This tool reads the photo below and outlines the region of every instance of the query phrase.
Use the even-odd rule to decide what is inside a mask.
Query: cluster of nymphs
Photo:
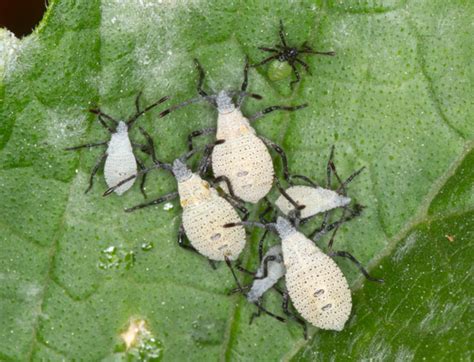
[[[245,65],[243,82],[239,90],[231,91],[222,90],[214,94],[208,94],[203,88],[205,74],[199,62],[194,60],[199,76],[197,97],[173,106],[160,113],[160,118],[185,106],[204,100],[217,109],[217,127],[193,132],[188,137],[189,150],[171,163],[163,162],[157,158],[152,137],[142,127],[140,130],[146,141],[145,145],[131,142],[128,132],[140,116],[169,98],[165,97],[145,108],[140,109],[140,95],[136,100],[136,113],[126,121],[117,121],[97,108],[93,110],[99,121],[111,134],[111,140],[69,148],[71,150],[85,147],[106,146],[106,150],[93,169],[87,191],[91,189],[94,176],[103,160],[105,180],[109,188],[104,195],[115,193],[119,195],[130,189],[137,177],[142,177],[141,188],[143,194],[146,174],[153,169],[165,169],[173,175],[177,183],[177,191],[128,209],[127,212],[162,203],[178,197],[182,208],[182,222],[178,232],[178,245],[207,257],[213,266],[215,261],[226,261],[237,284],[237,290],[246,296],[247,300],[258,307],[255,317],[263,312],[281,321],[290,318],[302,324],[306,335],[306,321],[321,329],[342,330],[351,312],[351,294],[346,278],[332,258],[337,256],[349,258],[370,281],[382,281],[371,277],[355,258],[349,252],[333,250],[334,237],[340,225],[360,215],[363,207],[352,202],[347,195],[347,186],[364,168],[358,170],[344,180],[339,177],[333,162],[334,147],[330,150],[326,185],[321,187],[304,175],[290,174],[285,153],[278,145],[256,133],[250,124],[273,111],[294,111],[304,108],[307,104],[292,106],[273,105],[251,116],[244,116],[241,111],[241,105],[246,96],[261,100],[259,95],[247,92],[249,61]],[[255,272],[244,269],[238,261],[246,243],[246,226],[265,229],[258,248],[260,264]],[[262,48],[275,54],[256,65],[272,60],[287,62],[295,70],[295,63],[308,66],[297,58],[298,53],[319,54],[306,45],[299,49],[287,47],[282,26],[280,32],[282,44],[272,48]],[[282,305],[286,318],[271,312],[263,306],[263,295],[272,288],[282,295]],[[263,200],[268,205],[257,221],[249,221],[245,203],[256,204]],[[274,150],[282,159],[283,177],[288,184],[287,188],[283,187],[276,176],[269,149]],[[306,236],[299,228],[300,224],[306,223],[316,215],[322,215],[322,224]],[[203,147],[194,147],[193,138],[203,135],[215,135],[215,141]],[[233,267],[252,275],[254,281],[248,286],[241,285]],[[281,242],[264,251],[264,240],[268,233],[273,231]],[[332,233],[326,254],[314,243],[327,233]],[[135,156],[134,149],[140,150],[151,157],[153,164],[147,167]],[[201,154],[199,165],[194,173],[186,163],[194,154]],[[266,196],[275,184],[280,194],[273,204]],[[340,218],[331,222],[330,217],[335,209],[342,209]],[[335,189],[330,188],[333,175],[339,186]],[[333,55],[333,51],[320,54]]]

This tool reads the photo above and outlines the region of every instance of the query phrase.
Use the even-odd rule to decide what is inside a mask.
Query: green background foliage
[[[171,1],[53,0],[43,21],[33,34],[20,41],[0,32],[0,95],[2,99],[0,130],[0,360],[122,360],[130,357],[116,350],[131,317],[145,318],[153,335],[164,348],[163,360],[316,360],[373,358],[383,360],[469,360],[472,343],[469,302],[472,297],[473,139],[473,3],[469,1],[409,0],[268,2],[192,1],[181,3]],[[244,114],[251,114],[269,105],[309,103],[309,108],[293,113],[275,113],[255,123],[257,131],[285,147],[292,171],[307,174],[322,184],[330,145],[336,144],[336,166],[343,177],[364,164],[368,169],[350,186],[350,196],[367,206],[362,216],[341,229],[335,246],[351,252],[376,275],[386,279],[384,286],[364,282],[351,264],[337,260],[354,289],[353,314],[342,333],[310,329],[311,339],[305,342],[299,326],[263,317],[247,324],[254,307],[240,295],[227,296],[234,283],[224,264],[212,272],[206,260],[179,248],[174,242],[181,217],[179,205],[164,211],[163,205],[126,215],[122,209],[143,201],[137,185],[123,196],[101,197],[106,187],[101,171],[91,192],[85,196],[89,172],[101,150],[95,149],[66,153],[63,147],[106,139],[107,135],[87,109],[96,105],[119,119],[132,114],[134,96],[142,90],[147,104],[165,95],[173,96],[168,105],[195,96],[196,73],[191,58],[198,57],[207,72],[206,89],[238,88],[246,54],[255,63],[265,56],[256,47],[277,43],[278,20],[283,18],[291,45],[307,40],[316,50],[336,50],[336,57],[306,57],[313,75],[303,74],[302,82],[291,92],[288,79],[271,83],[265,67],[250,72],[250,90],[265,95],[262,101],[249,100],[243,107]],[[201,103],[159,119],[154,109],[138,122],[154,136],[160,158],[169,161],[184,151],[187,133],[215,123],[215,110]],[[164,171],[150,175],[147,190],[151,199],[174,189],[174,181]],[[255,268],[257,232],[252,232],[243,259],[248,268]],[[112,246],[117,250],[115,267],[101,268],[105,250]],[[270,292],[267,307],[280,313],[278,296]],[[135,253],[134,264],[122,261],[131,250]],[[143,243],[153,243],[151,250],[142,250]],[[131,137],[141,139],[136,129]]]

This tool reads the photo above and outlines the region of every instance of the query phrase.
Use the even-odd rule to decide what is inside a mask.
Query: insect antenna
[[[162,103],[169,99],[171,97],[167,96],[163,97],[157,101],[148,106],[144,109],[140,111],[139,100],[141,96],[142,92],[140,92],[137,97],[135,101],[136,110],[137,110],[136,114],[131,117],[126,123],[129,129],[131,128],[138,118],[148,111]]]
[[[115,133],[115,129],[118,125],[118,121],[115,120],[115,119],[108,115],[104,113],[98,108],[93,108],[95,109],[90,109],[89,112],[96,114],[101,125],[105,128],[111,133]],[[104,118],[105,118],[113,123],[114,127],[110,127],[105,121]]]

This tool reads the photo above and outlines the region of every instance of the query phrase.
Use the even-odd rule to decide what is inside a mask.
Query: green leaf
[[[472,242],[473,176],[473,95],[472,40],[474,5],[467,1],[422,0],[281,2],[179,2],[95,0],[88,1],[52,0],[45,18],[33,34],[19,41],[5,31],[0,32],[0,95],[2,99],[0,130],[0,322],[0,360],[130,360],[148,358],[171,360],[249,360],[408,359],[470,360],[468,306],[472,290],[470,261]],[[87,110],[96,105],[118,119],[134,113],[134,97],[142,90],[144,105],[170,94],[169,105],[196,96],[196,73],[191,59],[198,58],[206,71],[205,89],[239,88],[246,54],[255,63],[267,55],[256,48],[278,43],[278,19],[284,20],[290,44],[301,45],[306,39],[316,50],[337,52],[335,57],[305,57],[313,75],[304,74],[292,93],[288,78],[271,82],[266,65],[250,72],[250,91],[264,95],[264,101],[247,101],[242,110],[247,116],[270,105],[310,103],[308,108],[292,113],[276,112],[255,123],[257,132],[284,146],[293,172],[306,174],[323,184],[330,144],[336,145],[335,163],[342,178],[363,165],[368,168],[349,185],[349,196],[366,206],[363,216],[340,229],[335,247],[353,253],[374,275],[385,278],[385,285],[365,284],[353,264],[338,260],[354,291],[352,318],[341,333],[310,329],[311,340],[303,340],[301,328],[294,322],[283,324],[265,316],[247,324],[255,308],[239,295],[228,296],[235,283],[224,264],[213,272],[205,259],[179,248],[175,242],[181,211],[177,202],[127,214],[122,209],[143,202],[137,184],[123,196],[101,197],[106,186],[100,171],[91,192],[84,194],[92,167],[100,153],[99,149],[65,152],[64,147],[106,139],[107,134]],[[169,161],[184,152],[189,132],[215,124],[215,111],[204,104],[190,106],[158,120],[158,110],[150,111],[138,122],[154,136],[160,158]],[[175,183],[165,172],[155,172],[146,187],[151,199],[175,189]],[[127,351],[121,336],[133,321],[145,320],[139,347]],[[252,232],[243,258],[247,267],[255,269],[258,232]],[[264,305],[281,314],[279,295],[270,292]],[[136,129],[132,131],[133,140],[142,140]]]

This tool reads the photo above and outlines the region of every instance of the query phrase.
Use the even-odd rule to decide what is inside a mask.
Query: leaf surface
[[[205,1],[179,2],[96,0],[87,1],[53,0],[44,19],[32,35],[20,41],[0,31],[0,95],[2,99],[0,130],[0,277],[0,359],[5,360],[124,360],[139,357],[126,352],[120,337],[132,319],[142,319],[162,350],[159,360],[285,360],[374,359],[405,360],[426,358],[470,360],[469,303],[472,296],[471,269],[473,188],[473,92],[472,41],[474,6],[469,1],[325,1],[288,3]],[[283,19],[290,44],[300,45],[307,40],[316,50],[337,52],[335,57],[304,57],[313,75],[300,71],[302,80],[292,93],[288,85],[290,78],[272,83],[265,66],[250,71],[250,91],[264,95],[263,101],[247,100],[242,111],[248,116],[270,105],[310,103],[308,108],[294,113],[276,112],[255,123],[257,132],[285,147],[292,172],[306,174],[324,185],[329,146],[336,145],[335,165],[343,179],[362,166],[368,168],[349,185],[349,196],[366,206],[363,216],[341,228],[336,241],[337,249],[351,252],[377,276],[385,278],[385,285],[364,284],[357,270],[343,259],[338,262],[354,288],[354,310],[346,328],[339,333],[311,329],[311,340],[305,341],[297,323],[282,324],[266,316],[247,324],[254,309],[241,295],[227,296],[234,283],[224,264],[212,271],[205,259],[177,247],[176,236],[180,221],[180,207],[176,201],[126,215],[122,209],[143,202],[137,184],[123,196],[101,197],[106,187],[101,170],[90,193],[84,194],[91,170],[102,150],[63,151],[65,147],[107,139],[107,133],[86,110],[97,105],[114,117],[124,119],[134,113],[134,97],[143,90],[143,105],[170,94],[170,105],[195,96],[197,76],[191,59],[198,58],[206,71],[205,90],[234,89],[240,87],[245,56],[255,63],[267,55],[256,48],[278,43],[278,19]],[[184,152],[189,132],[215,124],[216,113],[207,104],[192,105],[158,120],[159,109],[148,112],[138,123],[153,135],[160,159],[170,161]],[[173,178],[161,171],[149,176],[147,191],[151,200],[175,189]],[[247,267],[256,268],[258,232],[251,232],[243,259]],[[271,292],[266,301],[268,308],[281,314],[278,295]],[[143,141],[137,129],[132,130],[132,139]]]

